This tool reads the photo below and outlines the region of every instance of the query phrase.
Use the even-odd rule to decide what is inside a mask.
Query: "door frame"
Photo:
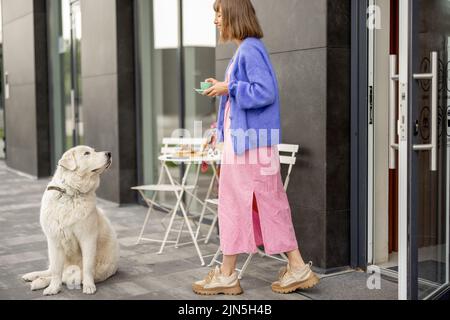
[[[411,71],[413,68],[413,52],[412,48],[413,40],[413,27],[415,24],[413,18],[413,6],[410,0],[399,0],[399,85],[399,133],[399,146],[398,150],[399,158],[398,173],[399,177],[398,194],[398,216],[398,290],[399,300],[417,300],[418,290],[417,255],[416,237],[411,235],[416,235],[416,218],[414,214],[413,205],[414,200],[411,196],[411,191],[415,184],[410,177],[412,177],[412,166],[409,165],[412,158],[412,136],[409,132],[410,126],[411,111],[413,106],[412,77]]]
[[[368,116],[368,50],[367,43],[369,36],[367,25],[367,10],[370,0],[352,0],[352,33],[351,54],[352,58],[351,75],[351,198],[351,266],[357,268],[368,269],[368,229],[369,225],[368,194],[369,187],[368,166],[369,149],[367,144],[369,132]],[[399,299],[414,298],[413,292],[418,290],[407,290],[417,286],[417,265],[412,263],[415,254],[407,250],[415,246],[408,246],[408,234],[415,226],[408,225],[408,206],[404,206],[409,202],[409,193],[399,193],[399,256],[398,289]],[[403,72],[399,83],[405,85],[404,89],[408,90],[408,76],[410,67],[411,23],[412,6],[409,5],[409,0],[400,0],[400,12],[399,33],[407,32],[408,37],[400,37],[400,73]],[[408,173],[409,167],[402,166],[403,170],[399,167],[399,188],[407,191],[411,189],[406,187],[408,182]],[[408,147],[408,141],[403,141],[399,147],[399,163],[409,158]],[[408,106],[406,103],[403,109],[403,115],[408,116]],[[409,55],[405,58],[401,56],[404,51]],[[404,12],[408,12],[407,17],[402,17]],[[410,97],[410,91],[405,95]],[[407,125],[403,128],[407,131]]]
[[[351,239],[350,258],[351,267],[368,270],[368,229],[369,225],[368,196],[369,184],[368,169],[368,158],[369,152],[367,143],[369,131],[368,116],[368,50],[367,43],[369,36],[367,25],[367,10],[370,0],[351,0],[351,138],[351,214],[350,235]],[[418,299],[418,291],[417,248],[415,236],[409,238],[408,235],[415,235],[417,229],[416,214],[409,203],[414,205],[411,193],[414,189],[414,182],[410,179],[412,172],[412,166],[403,167],[403,171],[399,173],[399,189],[402,188],[403,192],[399,194],[399,258],[398,287],[399,299]],[[406,96],[412,98],[403,102],[401,114],[405,116],[405,130],[409,129],[407,125],[411,122],[408,116],[414,102],[414,96],[411,91],[412,87],[409,83],[416,66],[413,65],[413,41],[412,36],[418,24],[413,21],[418,18],[413,14],[413,3],[408,0],[399,0],[400,19],[399,24],[399,34],[407,34],[407,37],[400,37],[399,58],[399,84],[405,84]],[[414,154],[412,135],[406,135],[407,139],[399,142],[399,163],[409,161]],[[438,299],[449,295],[450,287],[443,287],[427,299]],[[399,91],[400,98],[403,91]]]
[[[350,235],[351,239],[350,258],[350,263],[352,268],[357,268],[366,269],[368,265],[367,260],[368,254],[367,249],[368,233],[368,172],[367,168],[368,160],[368,147],[367,143],[368,139],[368,75],[367,71],[368,61],[368,52],[367,43],[368,39],[367,24],[367,9],[369,4],[369,0],[351,0],[351,182],[351,210]]]

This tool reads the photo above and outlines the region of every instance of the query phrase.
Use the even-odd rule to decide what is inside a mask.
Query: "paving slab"
[[[193,293],[191,287],[192,282],[204,278],[210,269],[206,266],[202,267],[193,245],[182,246],[178,248],[168,247],[159,255],[159,244],[145,242],[135,244],[148,208],[138,205],[121,206],[99,199],[98,203],[110,220],[117,233],[121,249],[118,273],[104,282],[97,285],[97,294],[90,296],[84,295],[81,290],[68,290],[65,286],[59,295],[44,298],[41,291],[31,292],[28,284],[20,279],[23,274],[34,271],[44,270],[48,267],[47,252],[47,244],[39,223],[40,200],[47,184],[47,179],[36,180],[8,169],[4,161],[0,162],[0,299],[9,300],[65,300],[70,299],[103,300],[133,299],[144,300],[186,299],[191,300],[298,300],[321,299],[379,299],[396,297],[396,284],[382,282],[383,289],[376,292],[368,290],[365,284],[367,275],[354,272],[350,274],[326,278],[313,290],[286,295],[277,295],[270,290],[270,283],[276,279],[278,270],[284,265],[277,261],[256,255],[251,263],[241,284],[245,294],[238,296],[222,296],[210,297],[198,296]],[[161,224],[164,214],[159,214],[146,230],[146,237],[161,238],[164,230]],[[218,239],[215,235],[209,244],[199,243],[207,265],[218,248]],[[240,266],[247,256],[243,254],[239,259]],[[185,234],[182,240],[190,240]],[[204,230],[209,230],[207,225]]]

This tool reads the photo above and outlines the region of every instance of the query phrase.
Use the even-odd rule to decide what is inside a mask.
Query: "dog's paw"
[[[58,294],[61,290],[61,285],[54,285],[50,284],[50,286],[45,289],[43,293],[46,296],[54,295]]]
[[[95,294],[96,290],[96,287],[94,283],[90,284],[88,283],[84,283],[83,286],[83,293],[86,294],[90,295]]]
[[[27,282],[31,282],[39,278],[39,275],[35,272],[31,272],[33,273],[28,273],[22,276],[22,280],[26,281]]]
[[[39,278],[33,281],[32,282],[30,287],[32,291],[40,290],[45,288],[49,286],[50,282],[50,278]]]

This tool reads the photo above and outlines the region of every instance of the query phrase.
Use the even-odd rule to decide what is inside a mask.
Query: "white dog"
[[[111,166],[112,158],[110,152],[96,152],[91,148],[84,146],[79,146],[66,152],[58,163],[58,168],[52,180],[49,184],[43,196],[40,217],[41,226],[47,238],[49,259],[49,270],[30,273],[23,276],[24,281],[32,281],[31,290],[37,290],[45,288],[44,295],[54,295],[59,293],[64,282],[69,287],[83,285],[83,293],[88,294],[94,294],[96,290],[95,283],[102,282],[116,273],[119,256],[119,248],[116,235],[108,219],[96,206],[96,197],[95,192],[100,182],[100,175]]]

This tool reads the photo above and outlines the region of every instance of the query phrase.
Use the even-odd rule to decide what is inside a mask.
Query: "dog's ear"
[[[70,151],[66,152],[60,160],[59,159],[58,165],[70,171],[75,171],[77,167],[77,162],[76,164],[75,156],[73,151]]]

